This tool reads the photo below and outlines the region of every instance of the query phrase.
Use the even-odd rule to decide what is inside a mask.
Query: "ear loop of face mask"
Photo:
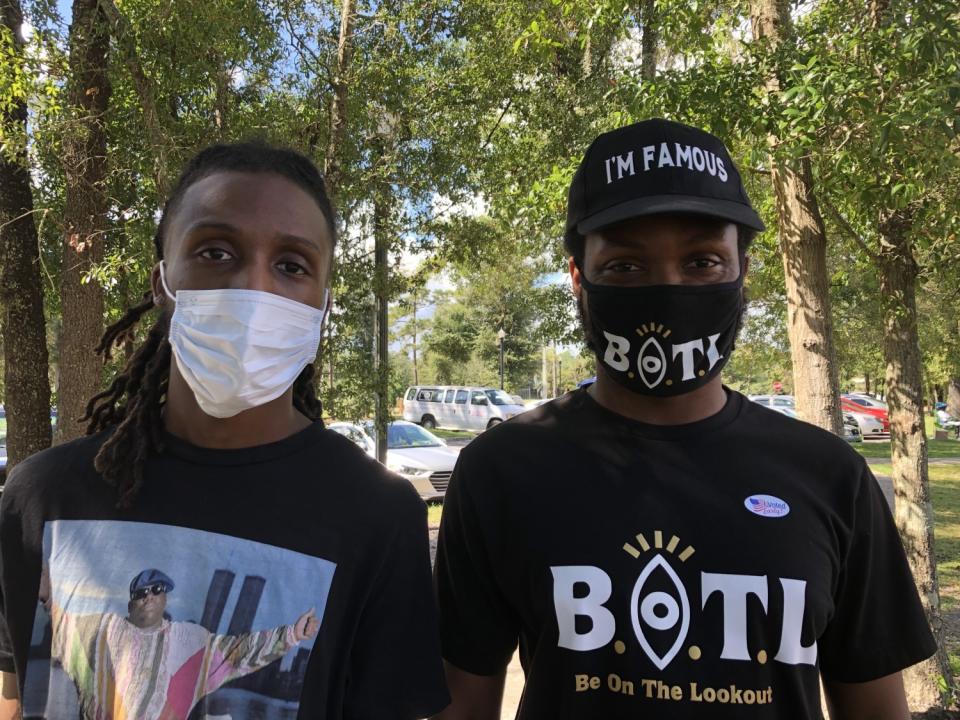
[[[323,317],[321,321],[321,328],[324,328],[332,308],[332,298],[329,288],[325,288],[325,292],[323,304]],[[165,260],[160,260],[159,269],[161,282],[164,292],[169,299],[175,303],[176,299],[175,294],[170,291],[165,280]]]

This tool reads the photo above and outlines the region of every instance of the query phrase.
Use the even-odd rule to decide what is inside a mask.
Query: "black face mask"
[[[668,285],[629,287],[593,284],[585,279],[581,269],[581,284],[588,297],[587,310],[595,338],[594,351],[609,376],[630,391],[647,396],[664,397],[685,394],[702,386],[718,374],[726,363],[733,349],[743,306],[743,275],[733,282],[705,285]]]

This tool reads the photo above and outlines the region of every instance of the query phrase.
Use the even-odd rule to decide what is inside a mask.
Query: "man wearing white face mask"
[[[446,705],[430,576],[425,508],[413,489],[337,434],[324,429],[312,369],[330,303],[329,280],[335,237],[334,215],[317,168],[297,153],[254,144],[209,147],[191,161],[167,203],[154,241],[158,258],[149,293],[106,332],[97,350],[105,355],[131,335],[140,316],[157,308],[159,316],[121,374],[88,405],[89,436],[35,455],[12,470],[0,508],[0,664],[5,699],[23,698],[23,715],[51,718],[185,718],[199,714],[251,718],[267,713],[300,718],[419,718]],[[314,631],[299,644],[238,648],[259,670],[236,680],[219,676],[204,649],[180,647],[156,635],[158,627],[123,626],[130,657],[147,658],[136,667],[97,643],[66,660],[50,648],[62,646],[68,629],[57,617],[124,617],[129,599],[116,589],[144,567],[177,567],[177,592],[168,598],[170,616],[206,629],[210,636],[258,637],[312,607]],[[59,616],[37,611],[38,592],[62,611]],[[120,681],[143,688],[142,694],[117,692]],[[40,591],[41,566],[50,568],[45,590]],[[140,667],[159,668],[148,677],[136,677]],[[141,703],[138,698],[164,698],[164,702]]]

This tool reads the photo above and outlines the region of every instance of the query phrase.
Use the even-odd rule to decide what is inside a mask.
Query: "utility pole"
[[[548,376],[547,353],[547,348],[545,344],[542,348],[542,361],[541,384],[540,398],[545,400],[548,396]]]
[[[417,350],[417,300],[416,289],[413,292],[413,316],[412,320],[413,326],[413,358],[414,384],[419,385]]]
[[[376,457],[381,463],[386,464],[387,446],[387,430],[390,419],[390,408],[388,403],[389,383],[389,328],[388,295],[389,291],[388,262],[389,235],[392,231],[390,219],[393,201],[391,195],[390,171],[386,168],[376,168],[377,173],[373,195],[374,262],[375,324],[375,425]],[[393,142],[396,120],[391,114],[384,112],[371,144],[378,158],[384,158]]]
[[[504,340],[506,336],[506,332],[501,328],[497,332],[497,337],[499,349],[499,365],[500,385],[500,389],[504,390]]]
[[[388,281],[387,254],[388,245],[387,230],[387,199],[378,192],[374,198],[375,282],[375,374],[376,380],[375,403],[375,427],[377,459],[382,463],[386,463],[387,437],[387,427],[390,417],[387,401],[389,362],[388,353],[389,337],[387,289]]]
[[[557,397],[558,387],[557,359],[556,340],[550,342],[553,353],[552,364],[552,397]]]

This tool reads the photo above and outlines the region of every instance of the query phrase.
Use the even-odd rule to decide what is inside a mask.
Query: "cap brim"
[[[666,213],[689,213],[723,219],[743,225],[760,232],[766,229],[758,214],[750,207],[741,203],[718,199],[713,199],[676,195],[663,195],[640,198],[613,206],[586,218],[577,224],[577,231],[582,235],[631,218]]]

